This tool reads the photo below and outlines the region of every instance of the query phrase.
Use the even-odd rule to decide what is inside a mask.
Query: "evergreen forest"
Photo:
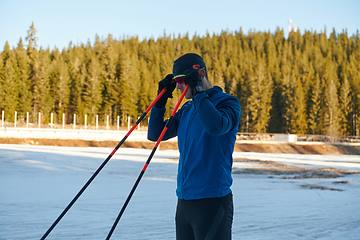
[[[219,34],[191,37],[187,36],[164,35],[156,39],[146,39],[141,41],[136,37],[128,37],[118,40],[109,34],[104,40],[96,35],[94,43],[83,43],[76,46],[70,42],[67,48],[49,50],[37,46],[36,30],[33,24],[29,29],[25,42],[21,39],[12,50],[7,42],[0,54],[0,111],[4,111],[6,119],[13,119],[16,110],[20,121],[25,121],[27,111],[30,113],[30,121],[36,122],[39,111],[45,117],[44,121],[49,123],[50,113],[54,114],[55,122],[60,123],[65,112],[67,123],[71,123],[76,113],[78,124],[84,124],[84,117],[87,113],[89,124],[94,124],[95,116],[110,116],[111,124],[115,124],[118,115],[122,125],[127,123],[128,116],[137,119],[156,97],[158,82],[171,72],[173,61],[184,53],[191,52],[197,53],[203,57],[206,63],[210,82],[223,88],[225,92],[234,95],[239,99],[242,109],[242,117],[239,128],[239,132],[268,133],[314,134],[338,136],[360,136],[360,38],[359,33],[350,37],[345,30],[338,34],[334,29],[328,38],[325,30],[321,33],[306,31],[302,34],[298,31],[292,31],[286,39],[283,30],[278,28],[274,33],[249,31],[246,35],[242,30],[232,32],[224,31]],[[168,100],[167,111],[168,117],[180,97],[179,91],[174,90],[174,98]],[[148,124],[145,117],[144,125]]]

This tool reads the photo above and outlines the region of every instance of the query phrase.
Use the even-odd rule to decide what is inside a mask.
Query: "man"
[[[180,155],[178,167],[177,184],[176,192],[178,199],[176,214],[176,240],[198,240],[219,239],[224,240],[231,239],[231,229],[233,217],[233,206],[232,193],[230,187],[232,183],[231,171],[232,167],[232,155],[241,114],[241,108],[238,99],[224,92],[220,87],[212,86],[208,79],[206,66],[203,60],[198,54],[188,53],[175,60],[173,66],[173,74],[169,74],[166,78],[160,81],[158,91],[167,90],[152,109],[149,122],[148,139],[156,142],[166,124],[164,120],[165,106],[168,98],[172,96],[172,91],[176,88],[183,92],[187,84],[189,88],[184,98],[193,100],[185,103],[175,115],[163,139],[164,140],[177,136]]]

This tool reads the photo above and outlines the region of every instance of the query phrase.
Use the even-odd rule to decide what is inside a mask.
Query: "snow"
[[[233,226],[233,239],[344,239],[351,240],[360,239],[360,176],[355,174],[336,179],[284,179],[280,176],[274,176],[243,174],[233,174],[233,189],[235,210]],[[0,240],[27,239],[40,239],[60,214],[111,152],[112,148],[82,148],[16,145],[0,145]],[[114,221],[152,150],[120,148],[100,173],[48,236],[47,239],[105,239]],[[144,240],[175,239],[174,217],[177,199],[175,195],[178,151],[158,150],[154,156],[113,234],[112,239]],[[266,160],[300,166],[340,168],[359,172],[360,156],[337,156],[243,153],[234,153],[234,157]],[[313,184],[344,191],[335,191],[304,188],[299,185]],[[248,163],[234,163],[237,168],[254,166]]]

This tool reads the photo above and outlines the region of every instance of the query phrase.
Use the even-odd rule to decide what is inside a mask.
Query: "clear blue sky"
[[[52,49],[56,46],[60,50],[67,48],[70,42],[76,45],[90,41],[93,45],[97,33],[103,40],[110,34],[117,40],[133,36],[138,36],[140,40],[152,38],[156,39],[164,35],[183,35],[188,33],[191,38],[195,33],[200,36],[204,36],[206,32],[220,34],[223,29],[232,32],[239,31],[240,26],[246,35],[250,30],[257,31],[269,31],[273,33],[277,27],[284,30],[286,38],[288,33],[288,19],[292,19],[292,27],[296,24],[302,34],[305,30],[323,32],[326,26],[327,34],[331,33],[334,27],[338,34],[347,28],[348,36],[352,36],[358,29],[360,32],[360,0],[271,0],[210,0],[206,1],[182,0],[178,1],[164,0],[117,0],[103,0],[99,1],[89,0],[0,0],[0,53],[3,49],[7,40],[11,48],[16,47],[21,37],[24,43],[29,27],[33,21],[37,30],[38,46]]]

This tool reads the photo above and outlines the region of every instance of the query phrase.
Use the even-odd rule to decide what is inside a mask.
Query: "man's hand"
[[[172,92],[173,92],[176,86],[176,82],[173,79],[173,74],[168,74],[164,79],[159,82],[158,87],[158,94],[164,89],[166,89],[166,91],[159,100],[155,103],[154,107],[158,108],[159,109],[164,108],[166,104],[168,98],[173,98]]]
[[[204,88],[202,80],[200,75],[196,69],[189,69],[184,72],[185,75],[184,80],[185,84],[190,88],[192,94],[192,98],[194,98],[196,94],[203,92],[205,92],[205,88]]]

